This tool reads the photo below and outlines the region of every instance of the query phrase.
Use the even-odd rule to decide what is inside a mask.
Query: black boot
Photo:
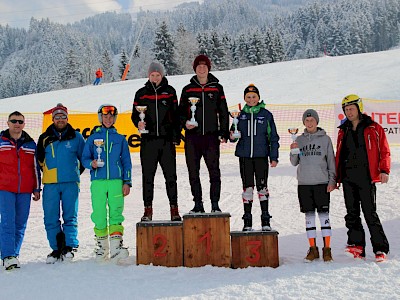
[[[252,229],[252,216],[251,211],[252,207],[252,203],[251,202],[249,203],[244,203],[244,212],[245,212],[242,218],[244,220],[244,224],[243,231],[251,231]]]
[[[218,202],[212,202],[211,213],[216,213],[221,212],[221,209],[219,207]]]
[[[201,201],[197,201],[196,203],[195,201],[195,205],[194,207],[189,213],[189,214],[200,213],[205,213],[203,205],[203,202]]]
[[[270,220],[273,217],[269,214],[268,207],[268,200],[265,200],[260,202],[261,210],[262,210],[261,219],[262,230],[265,231],[271,231]]]

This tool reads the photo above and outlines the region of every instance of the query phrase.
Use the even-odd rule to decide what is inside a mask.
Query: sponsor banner
[[[125,136],[129,146],[131,152],[140,152],[140,134],[137,129],[133,124],[131,120],[131,113],[119,113],[116,122],[115,127],[119,133]],[[68,118],[68,123],[83,135],[86,140],[94,127],[100,125],[97,113],[81,113],[69,113]],[[51,113],[45,112],[43,120],[43,133],[53,122]],[[183,141],[179,146],[175,146],[178,152],[184,152]]]
[[[390,145],[400,145],[400,102],[395,100],[375,100],[367,99],[363,98],[364,113],[370,116],[373,120],[379,124],[384,128],[388,141]],[[335,114],[336,118],[335,135],[337,137],[338,130],[337,127],[342,123],[345,118],[341,105],[341,103],[335,105]]]

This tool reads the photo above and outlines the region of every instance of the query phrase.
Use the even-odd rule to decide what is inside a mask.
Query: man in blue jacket
[[[52,251],[47,257],[46,263],[50,264],[54,263],[58,260],[72,260],[79,244],[77,237],[78,231],[78,223],[77,219],[78,213],[78,200],[80,176],[84,169],[81,163],[81,158],[85,143],[82,135],[73,128],[68,122],[68,112],[66,107],[59,103],[52,110],[52,116],[53,122],[39,138],[37,152],[39,163],[43,172],[43,185],[44,183],[43,197],[44,222],[48,240]],[[61,225],[61,209],[63,223]]]

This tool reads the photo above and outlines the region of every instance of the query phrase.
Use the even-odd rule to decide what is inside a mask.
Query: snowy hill
[[[400,161],[393,161],[390,182],[386,185],[377,184],[377,203],[378,211],[391,247],[388,263],[374,263],[371,243],[367,242],[367,260],[356,262],[344,255],[343,250],[347,239],[344,221],[345,210],[342,190],[333,192],[331,196],[332,250],[334,262],[329,264],[319,261],[304,265],[303,260],[308,248],[303,214],[298,211],[296,169],[290,165],[287,152],[281,152],[279,167],[270,170],[269,185],[271,196],[271,224],[279,233],[280,268],[263,268],[232,269],[207,266],[199,268],[171,268],[135,265],[136,235],[136,225],[144,211],[141,196],[141,168],[138,154],[132,154],[133,166],[133,187],[125,202],[125,244],[129,246],[131,266],[118,266],[110,264],[97,265],[93,258],[94,240],[93,225],[90,219],[91,209],[89,172],[85,171],[82,177],[79,212],[79,234],[80,246],[74,262],[45,265],[45,258],[50,252],[43,223],[43,213],[40,201],[32,203],[31,212],[25,238],[20,257],[21,269],[10,272],[0,269],[0,299],[209,299],[349,299],[353,298],[372,299],[400,299],[400,214],[398,196],[399,191]],[[251,82],[259,87],[262,98],[271,103],[303,103],[314,104],[339,102],[347,93],[357,93],[364,97],[379,99],[400,99],[400,49],[390,51],[342,57],[326,57],[317,59],[294,61],[214,73],[224,86],[228,101],[232,105],[242,101],[244,88]],[[46,93],[0,100],[0,112],[7,113],[14,110],[25,112],[42,112],[62,101],[70,110],[94,112],[101,103],[107,102],[114,103],[123,111],[130,110],[135,91],[145,83],[144,79]],[[237,158],[231,153],[221,155],[222,188],[220,208],[231,214],[231,230],[242,230],[241,182]],[[177,162],[179,196],[179,207],[182,215],[193,207],[184,155],[178,153]],[[154,220],[169,220],[169,210],[162,173],[158,168],[155,184]],[[206,212],[210,210],[208,172],[203,164],[201,172]],[[180,94],[181,88],[189,81],[190,75],[167,78]],[[255,200],[253,211],[254,225],[256,229],[260,227],[260,204]],[[399,148],[393,148],[394,157],[399,157]],[[319,228],[317,244],[322,247]]]
[[[331,104],[339,102],[346,94],[355,93],[365,98],[395,100],[400,98],[400,48],[389,51],[337,57],[327,57],[305,60],[299,60],[224,71],[212,72],[220,81],[224,88],[229,106],[243,101],[243,90],[250,83],[254,83],[259,89],[262,97],[267,103],[284,104],[296,103],[309,104],[313,103],[324,104]],[[57,102],[61,102],[71,110],[90,112],[95,112],[101,103],[113,103],[122,111],[131,111],[134,94],[137,90],[144,85],[146,78],[128,81],[63,90],[4,99],[0,99],[0,112],[9,112],[9,105],[3,105],[12,103],[13,109],[23,112],[43,112],[54,106]],[[179,96],[182,89],[189,81],[192,75],[168,76],[169,83],[174,86]]]

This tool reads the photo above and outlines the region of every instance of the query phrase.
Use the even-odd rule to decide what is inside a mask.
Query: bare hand
[[[380,180],[382,184],[387,183],[388,183],[389,179],[389,175],[385,173],[380,173]]]
[[[138,124],[138,129],[140,130],[144,130],[146,125],[146,122],[143,121],[139,121]]]
[[[124,184],[123,187],[123,195],[125,196],[129,195],[130,191],[130,186],[128,184]]]
[[[95,169],[97,168],[97,160],[93,160],[91,163],[92,168]]]
[[[336,189],[336,185],[328,185],[327,188],[327,192],[329,193]]]
[[[33,193],[34,195],[33,200],[36,201],[40,200],[41,197],[40,192],[35,192]]]
[[[297,148],[298,148],[298,143],[297,142],[293,142],[290,146],[290,149]]]
[[[196,127],[195,125],[191,125],[187,123],[189,121],[187,121],[185,125],[188,130],[190,130]]]
[[[220,142],[223,143],[227,143],[227,140],[224,138],[220,138]]]
[[[278,162],[276,161],[271,161],[270,163],[270,167],[274,168],[275,167],[277,166]]]

